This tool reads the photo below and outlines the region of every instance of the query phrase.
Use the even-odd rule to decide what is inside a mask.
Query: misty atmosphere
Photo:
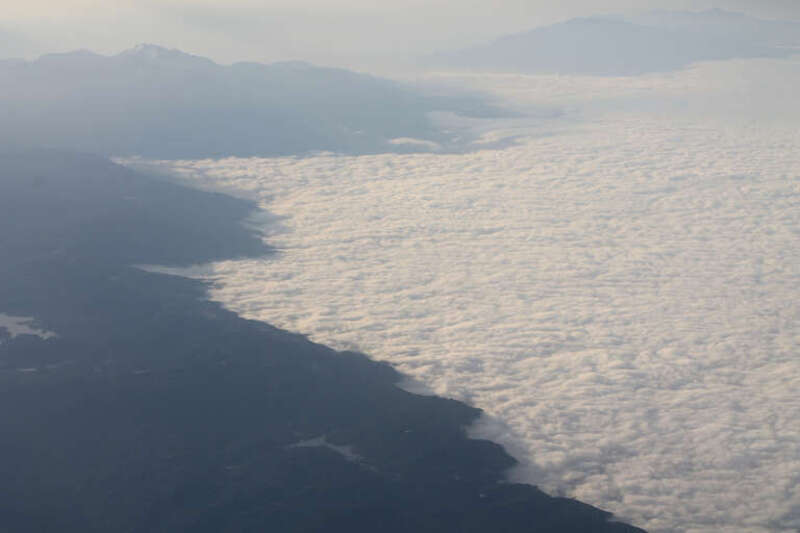
[[[624,1],[456,3],[446,0],[381,5],[355,0],[250,1],[122,0],[116,2],[32,0],[0,9],[0,477],[0,532],[425,532],[800,532],[800,206],[800,5],[790,0]]]
[[[742,58],[791,57],[800,46],[800,23],[753,19],[742,14],[714,10],[698,13],[659,11],[646,13],[631,17],[612,17],[578,18],[517,34],[506,36],[488,44],[433,57],[434,64],[460,68],[533,73],[541,72],[570,74],[617,75],[631,75],[679,69],[696,62]]]

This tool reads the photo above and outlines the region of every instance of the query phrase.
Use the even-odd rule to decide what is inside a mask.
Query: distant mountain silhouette
[[[628,21],[642,25],[684,31],[697,32],[712,36],[723,37],[734,36],[742,40],[763,45],[798,48],[800,44],[800,22],[788,20],[765,20],[754,18],[742,13],[726,11],[721,9],[712,9],[700,12],[695,12],[660,10],[649,11],[638,15],[626,17]]]
[[[446,145],[451,139],[432,125],[427,113],[437,110],[490,115],[495,111],[480,99],[463,95],[452,100],[423,94],[398,83],[340,69],[322,68],[299,62],[269,64],[245,63],[223,66],[205,58],[153,45],[141,45],[114,56],[103,56],[85,50],[43,56],[34,62],[0,62],[0,142],[20,146],[40,146],[110,155],[179,158],[297,154],[313,151],[333,151],[355,153],[410,150],[410,146],[389,143],[394,138],[415,138]],[[413,144],[415,152],[432,144]]]
[[[794,47],[800,45],[800,23],[757,20],[738,13],[713,10],[699,13],[679,12],[650,12],[629,20],[617,17],[580,18],[500,38],[494,42],[450,53],[440,54],[432,58],[433,63],[450,67],[498,71],[537,72],[601,75],[630,75],[679,69],[699,61],[765,57],[785,57],[795,52]]]

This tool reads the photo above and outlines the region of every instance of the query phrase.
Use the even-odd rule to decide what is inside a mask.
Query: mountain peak
[[[154,59],[161,57],[174,55],[183,53],[176,49],[169,49],[165,47],[149,43],[141,43],[120,53],[121,56],[136,56]]]
[[[174,48],[167,48],[159,45],[148,43],[141,43],[120,53],[117,57],[124,58],[133,58],[141,61],[156,62],[167,62],[174,65],[180,64],[197,66],[200,65],[214,65],[214,62],[209,59],[187,53]]]

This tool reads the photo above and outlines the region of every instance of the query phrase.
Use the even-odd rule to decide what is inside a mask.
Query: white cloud
[[[328,442],[325,435],[311,439],[303,440],[289,446],[289,448],[326,448],[340,455],[348,461],[358,463],[362,462],[363,458],[354,452],[352,446],[342,445],[336,445]]]
[[[171,168],[195,185],[257,199],[273,213],[287,217],[268,240],[281,251],[277,259],[229,261],[188,271],[218,278],[212,297],[247,317],[261,319],[338,347],[355,347],[393,364],[437,393],[469,401],[490,413],[473,431],[505,444],[524,464],[512,476],[598,505],[653,531],[793,531],[800,527],[800,362],[797,357],[800,346],[800,138],[794,122],[734,120],[613,111],[581,122],[552,123],[552,135],[531,137],[520,147],[460,155],[439,154],[220,160],[172,163]],[[528,78],[529,92],[553,102],[566,83],[589,84],[589,80]],[[668,84],[669,77],[647,78],[663,90],[691,85],[709,101],[697,68]],[[623,81],[596,80],[595,90],[619,94]]]
[[[25,317],[11,316],[0,312],[0,328],[5,329],[12,338],[21,335],[33,335],[38,336],[43,339],[51,338],[57,335],[52,332],[38,328],[34,326],[35,320],[33,317]]]
[[[415,147],[422,150],[441,151],[442,147],[438,143],[428,140],[403,137],[390,140],[389,144],[400,146],[404,146]]]

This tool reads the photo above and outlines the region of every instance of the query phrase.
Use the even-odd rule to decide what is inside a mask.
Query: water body
[[[800,423],[799,377],[800,225],[800,137],[790,117],[799,116],[795,107],[778,112],[783,100],[757,92],[754,78],[766,71],[797,76],[796,63],[754,62],[725,67],[712,65],[664,77],[627,80],[511,76],[497,80],[499,94],[540,95],[538,102],[579,107],[567,120],[520,125],[518,132],[536,133],[516,147],[458,155],[395,155],[187,161],[166,165],[190,184],[252,198],[283,220],[262,225],[279,252],[277,259],[222,262],[182,272],[216,280],[211,297],[247,317],[265,320],[337,347],[357,348],[391,363],[436,393],[467,401],[486,410],[493,418],[475,427],[475,433],[501,442],[523,463],[511,476],[592,502],[653,531],[794,531],[800,524]],[[744,93],[763,107],[728,116]],[[586,93],[599,105],[580,107],[580,95]],[[722,87],[744,71],[744,83]],[[660,104],[650,98],[654,87],[660,87]]]

